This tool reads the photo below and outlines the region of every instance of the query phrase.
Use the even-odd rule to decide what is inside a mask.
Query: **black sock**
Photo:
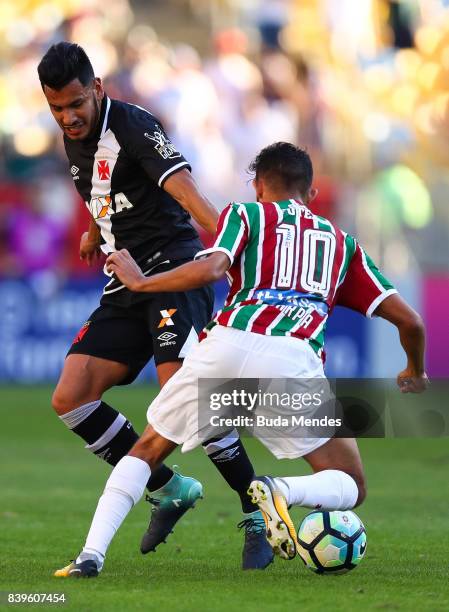
[[[162,464],[153,471],[149,480],[147,484],[147,487],[150,492],[153,492],[167,484],[174,474],[173,470],[168,467],[164,464]]]
[[[115,466],[121,458],[127,455],[139,437],[132,425],[124,416],[105,402],[101,401],[98,407],[72,430],[90,445],[95,447],[88,449],[111,465]],[[146,486],[150,492],[160,488],[166,484],[173,475],[173,471],[163,464],[153,472]],[[105,439],[104,443],[100,442],[103,435]]]
[[[207,453],[209,458],[232,489],[236,491],[240,498],[243,512],[248,513],[255,511],[258,508],[252,503],[247,491],[249,486],[254,477],[254,469],[243,445],[240,439],[232,438],[228,446],[210,453],[207,452],[219,439],[209,440],[203,444]]]

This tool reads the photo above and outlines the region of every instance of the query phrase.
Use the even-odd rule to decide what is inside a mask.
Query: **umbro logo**
[[[157,339],[160,340],[160,347],[162,347],[176,345],[176,341],[174,340],[177,336],[177,334],[170,332],[166,331],[159,335]]]
[[[214,461],[223,462],[229,461],[231,460],[236,456],[238,456],[238,446],[232,448],[226,449],[221,453],[218,455],[214,456]]]
[[[77,167],[78,166],[72,165],[70,169],[70,171],[72,175],[74,181],[79,179],[79,175],[78,177],[77,175],[79,171],[79,168]]]
[[[177,337],[177,334],[176,334],[169,332],[164,332],[158,336],[158,339],[162,341],[167,341]]]

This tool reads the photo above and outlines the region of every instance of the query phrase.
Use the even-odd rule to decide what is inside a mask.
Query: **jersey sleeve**
[[[216,233],[213,246],[196,254],[195,259],[203,257],[214,252],[223,252],[230,258],[231,266],[242,252],[248,240],[249,230],[246,220],[241,211],[241,206],[235,203],[231,203],[224,208],[218,220]]]
[[[355,250],[348,267],[347,272],[337,292],[336,305],[343,306],[359,312],[370,318],[372,317],[375,310],[385,298],[397,292],[391,283],[383,275],[361,246],[355,240]]]
[[[184,168],[191,170],[190,165],[169,139],[162,126],[152,114],[140,108],[136,108],[136,112],[132,113],[121,130],[128,153],[137,160],[148,176],[161,188],[169,177]]]

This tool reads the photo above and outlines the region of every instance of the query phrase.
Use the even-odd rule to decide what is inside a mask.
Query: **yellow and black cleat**
[[[274,480],[269,477],[263,476],[255,479],[251,482],[248,492],[252,499],[252,502],[258,506],[262,513],[265,522],[267,538],[275,554],[286,560],[291,560],[295,558],[298,550],[297,534],[292,520],[289,514],[286,500],[277,487]]]
[[[99,572],[98,571],[97,563],[92,559],[88,559],[79,563],[72,561],[69,565],[54,572],[54,577],[65,578],[86,578],[97,577]]]

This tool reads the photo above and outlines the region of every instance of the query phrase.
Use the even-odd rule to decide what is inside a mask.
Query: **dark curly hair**
[[[252,174],[256,179],[262,177],[268,181],[273,187],[297,191],[304,196],[311,186],[313,178],[313,167],[310,157],[306,151],[290,143],[284,142],[276,142],[262,149],[248,167],[248,172]]]
[[[75,79],[79,80],[84,87],[94,80],[94,71],[91,63],[87,55],[82,47],[74,43],[64,42],[60,42],[51,46],[41,60],[37,69],[42,88],[46,85],[52,89],[59,90]]]

